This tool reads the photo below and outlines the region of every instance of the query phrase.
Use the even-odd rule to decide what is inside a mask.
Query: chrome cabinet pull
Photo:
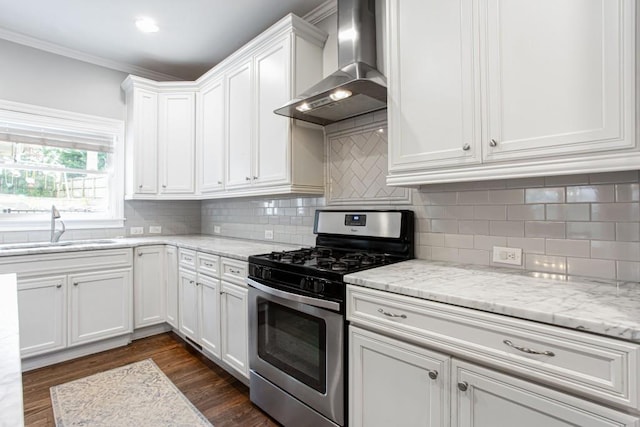
[[[433,370],[429,371],[428,375],[430,379],[435,380],[438,378],[438,371],[436,370]]]
[[[465,151],[469,151],[471,148],[470,144],[464,144],[462,148]]]
[[[394,318],[398,318],[407,319],[407,316],[404,314],[396,314],[384,311],[381,307],[380,309],[379,307],[378,312],[386,316]]]
[[[236,269],[229,268],[229,272],[233,274],[240,274],[240,270],[236,270]]]
[[[56,283],[56,288],[59,289],[63,286],[61,285],[63,284],[59,283],[57,285]]]
[[[162,188],[166,188],[165,189],[168,187],[166,186],[168,185],[164,184],[163,183]]]
[[[498,144],[496,140],[495,139],[491,139],[489,145],[492,147],[496,147]]]
[[[139,184],[138,188],[141,189],[142,189],[143,185],[144,184]]]
[[[140,257],[143,256],[143,252],[139,251],[141,252],[138,252],[138,256]]]
[[[80,284],[78,282],[74,282],[73,284],[74,286],[78,286]]]
[[[217,181],[217,184],[220,185],[224,182],[221,181]]]
[[[525,347],[515,345],[509,340],[503,340],[504,344],[517,350],[528,354],[537,355],[543,355],[551,357],[555,357],[555,353],[551,351],[539,351],[535,350]]]
[[[462,382],[458,382],[457,386],[459,390],[464,392],[467,391],[469,384],[465,381]]]
[[[254,181],[255,180],[258,180],[259,177],[257,176],[253,176]]]
[[[247,181],[250,181],[251,179],[251,178],[247,176],[246,178],[245,176],[245,180]]]
[[[204,265],[207,267],[213,267],[213,264],[212,263],[204,262]]]
[[[194,284],[194,282],[195,281],[191,280],[190,279],[189,284]]]

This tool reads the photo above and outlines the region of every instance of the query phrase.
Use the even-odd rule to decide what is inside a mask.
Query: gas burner
[[[321,258],[327,258],[331,256],[332,254],[332,250],[328,248],[323,248],[318,247],[314,248],[311,248],[310,251],[309,255],[312,257]]]
[[[336,259],[331,257],[328,257],[324,258],[317,258],[316,261],[317,266],[323,268],[329,268],[333,265],[332,264],[336,262]]]
[[[385,257],[384,255],[376,254],[364,254],[360,261],[362,265],[368,265],[366,266],[380,264],[385,262]]]
[[[340,258],[339,262],[343,264],[348,268],[351,269],[359,266],[360,264],[360,257],[346,256],[341,258]]]
[[[348,266],[346,262],[339,261],[332,264],[331,265],[331,270],[334,271],[342,272],[347,270],[348,268]]]

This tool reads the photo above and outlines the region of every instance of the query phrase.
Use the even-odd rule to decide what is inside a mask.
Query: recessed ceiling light
[[[152,33],[160,31],[158,26],[153,19],[145,17],[136,20],[135,24],[140,31],[146,33]]]

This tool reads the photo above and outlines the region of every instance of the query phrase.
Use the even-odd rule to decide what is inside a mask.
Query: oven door
[[[249,289],[249,353],[251,370],[273,383],[291,395],[338,424],[343,425],[344,417],[344,381],[343,377],[344,361],[344,317],[340,314],[314,305],[326,306],[328,302],[285,292],[248,279]]]

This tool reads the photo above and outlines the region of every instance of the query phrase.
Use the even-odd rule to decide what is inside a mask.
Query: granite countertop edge
[[[568,328],[640,343],[640,283],[604,281],[551,275],[559,280],[515,270],[420,260],[412,260],[347,275],[344,280],[350,284],[412,297]]]

